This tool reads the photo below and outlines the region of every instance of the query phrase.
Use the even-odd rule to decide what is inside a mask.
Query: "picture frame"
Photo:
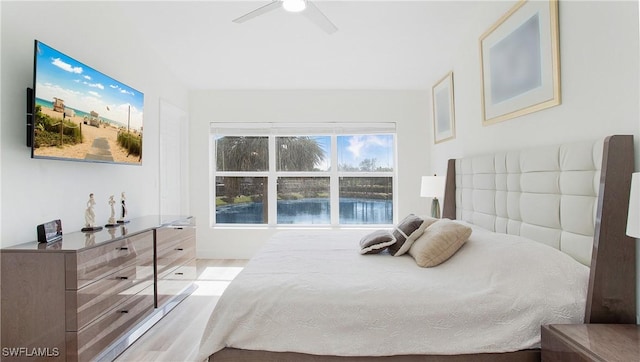
[[[521,0],[485,32],[480,38],[480,48],[482,91],[482,119],[483,125],[496,123],[561,104],[559,45],[558,16],[558,0],[537,1]]]
[[[434,143],[440,143],[455,138],[455,115],[454,94],[453,71],[450,71],[432,87],[432,101],[433,121]]]

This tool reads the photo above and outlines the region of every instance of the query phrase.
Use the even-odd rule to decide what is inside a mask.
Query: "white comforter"
[[[540,325],[552,323],[583,323],[589,269],[561,252],[544,245],[523,238],[489,232],[472,226],[474,230],[468,242],[448,261],[434,268],[419,268],[410,255],[393,257],[386,253],[375,255],[359,255],[359,238],[370,231],[286,231],[275,235],[227,288],[214,310],[201,341],[200,354],[201,359],[225,347],[254,350],[287,351],[321,355],[360,356],[379,356],[405,354],[458,354],[512,351],[540,347]]]

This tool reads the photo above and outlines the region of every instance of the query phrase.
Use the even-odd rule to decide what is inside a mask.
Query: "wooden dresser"
[[[156,308],[165,308],[171,301],[175,302],[174,296],[189,285],[196,279],[195,248],[195,230],[193,226],[181,225],[170,225],[156,229],[156,297],[155,304]]]
[[[159,218],[158,215],[134,219],[126,224],[92,233],[81,232],[65,234],[62,241],[50,244],[33,242],[1,249],[1,344],[0,359],[10,361],[75,361],[112,360],[195,289],[195,219],[188,217]]]

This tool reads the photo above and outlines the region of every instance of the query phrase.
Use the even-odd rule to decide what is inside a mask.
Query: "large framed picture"
[[[480,37],[480,43],[482,82],[482,115],[483,125],[492,124],[557,105],[561,103],[560,86],[559,40],[558,27],[558,0],[531,1],[521,0]]]
[[[433,130],[434,128],[434,142],[438,143],[455,138],[455,116],[454,97],[453,76],[453,72],[449,72],[446,76],[437,82],[432,88]]]

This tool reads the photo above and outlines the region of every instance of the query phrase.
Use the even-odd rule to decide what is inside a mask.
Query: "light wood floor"
[[[195,282],[198,287],[191,295],[184,300],[119,356],[115,361],[120,362],[158,361],[167,362],[181,362],[194,361],[197,354],[201,337],[210,315],[220,296],[229,283],[242,269],[246,264],[247,260],[218,260],[198,259],[197,264],[197,278]]]

